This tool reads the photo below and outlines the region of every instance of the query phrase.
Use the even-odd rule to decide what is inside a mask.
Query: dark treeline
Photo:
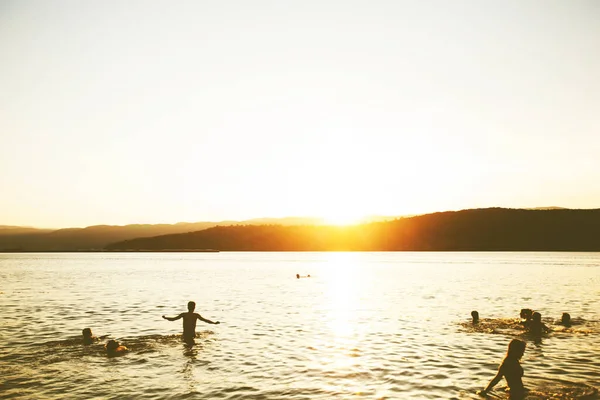
[[[291,226],[269,225],[218,226],[195,232],[129,240],[112,244],[106,247],[107,250],[166,250],[215,249],[223,251],[600,251],[600,209],[590,210],[535,210],[491,208],[437,213],[348,227],[326,226]]]
[[[120,226],[99,225],[82,228],[69,228],[54,230],[12,227],[0,227],[0,251],[58,251],[101,250],[110,243],[129,239],[195,231],[217,225],[214,223],[203,222],[199,223],[161,224],[152,225],[148,224],[139,224]]]
[[[260,218],[244,221],[199,222],[168,224],[134,224],[121,226],[107,225],[97,225],[84,228],[43,229],[24,227],[0,225],[0,251],[30,252],[39,251],[99,251],[104,249],[108,244],[131,239],[151,237],[162,235],[184,233],[197,231],[220,225],[253,224],[253,225],[264,224],[292,225],[309,224],[322,224],[322,220],[314,218],[288,217],[286,218]]]

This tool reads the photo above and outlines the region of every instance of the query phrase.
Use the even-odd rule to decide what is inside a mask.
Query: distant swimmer
[[[526,347],[526,343],[517,339],[513,339],[509,344],[507,352],[499,367],[498,372],[494,378],[490,382],[484,390],[477,393],[484,396],[504,377],[510,390],[510,399],[523,399],[525,394],[525,389],[523,385],[522,378],[524,371],[520,364],[520,360],[524,353]]]
[[[101,339],[103,339],[109,336],[109,335],[100,336],[100,337],[93,336],[92,332],[90,328],[84,328],[82,331],[83,340],[83,344],[85,345],[89,345]]]
[[[541,314],[538,312],[534,312],[532,316],[532,319],[527,329],[529,333],[533,334],[534,335],[540,335],[544,333],[548,333],[550,330],[541,320]]]
[[[562,315],[560,324],[566,326],[564,327],[569,327],[572,325],[570,313],[563,313]]]
[[[472,323],[475,324],[477,324],[479,321],[479,315],[478,311],[475,311],[475,310],[471,312],[472,319]]]
[[[521,309],[520,314],[521,320],[522,318],[521,324],[526,328],[528,328],[531,322],[533,314],[534,313],[532,309]]]
[[[111,357],[123,355],[128,351],[127,347],[121,345],[118,341],[114,340],[110,340],[106,343],[105,347],[107,355],[107,356]]]
[[[215,322],[204,318],[200,315],[194,312],[196,304],[192,301],[190,301],[187,306],[189,311],[182,313],[175,317],[167,317],[163,315],[162,318],[170,321],[174,321],[183,318],[183,337],[184,341],[189,343],[194,341],[195,335],[196,321],[200,320],[206,323],[213,324],[220,324],[219,320]]]
[[[296,274],[296,278],[299,279],[300,279],[300,275],[298,274]]]

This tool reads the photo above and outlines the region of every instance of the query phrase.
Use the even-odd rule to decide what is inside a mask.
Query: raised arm
[[[198,319],[206,323],[213,324],[220,324],[220,322],[218,321],[214,322],[208,319],[202,317],[201,315],[197,314],[196,313],[197,319]]]
[[[183,316],[183,314],[179,314],[178,316],[174,317],[168,317],[164,315],[163,314],[162,318],[167,320],[170,321],[174,321],[182,318]]]

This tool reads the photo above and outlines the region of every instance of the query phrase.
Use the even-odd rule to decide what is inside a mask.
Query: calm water
[[[538,392],[528,398],[576,398],[600,385],[600,253],[195,253],[89,254],[0,254],[0,398],[80,398],[333,399],[469,399],[492,378],[511,338],[520,331],[496,333],[472,331],[466,323],[473,308],[484,318],[516,318],[521,308],[529,307],[541,312],[547,325],[558,330],[540,339],[520,335],[528,344],[523,361],[525,386]],[[222,321],[220,325],[199,324],[197,345],[191,349],[180,342],[181,321],[169,322],[160,318],[164,314],[172,316],[184,311],[188,300],[197,301],[197,312],[210,319]],[[110,334],[132,350],[125,357],[106,358],[101,345],[84,347],[79,343],[81,328],[90,327],[96,335]],[[566,311],[583,322],[564,332],[553,323]],[[495,396],[506,399],[504,380],[494,389]],[[312,278],[295,279],[296,272]]]

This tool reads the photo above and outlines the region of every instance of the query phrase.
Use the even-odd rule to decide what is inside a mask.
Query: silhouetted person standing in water
[[[472,322],[473,324],[477,324],[479,321],[479,315],[478,311],[472,311],[471,314],[472,318]]]
[[[204,318],[200,315],[198,313],[194,313],[195,306],[195,302],[191,301],[187,304],[188,312],[182,313],[175,317],[167,317],[163,315],[162,318],[170,321],[174,321],[183,318],[183,338],[185,342],[189,343],[193,343],[195,337],[195,333],[196,321],[199,320],[211,324],[220,324],[220,321],[214,322]]]
[[[520,364],[520,360],[525,352],[526,343],[517,339],[513,339],[509,344],[507,353],[500,366],[497,374],[483,391],[477,393],[484,396],[504,377],[510,390],[510,399],[514,400],[519,399],[524,399],[525,391],[522,381],[522,377],[524,373],[523,369]]]

